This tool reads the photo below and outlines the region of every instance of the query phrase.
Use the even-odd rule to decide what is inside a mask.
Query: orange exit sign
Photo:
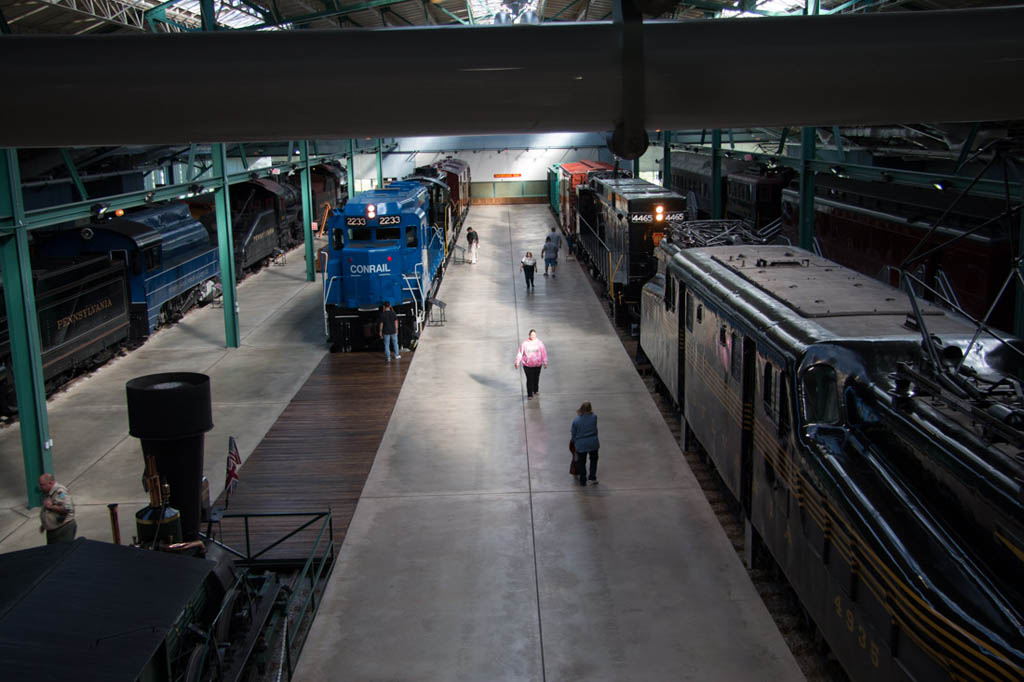
[[[516,178],[521,177],[521,173],[502,173],[500,174],[494,174],[493,177],[496,178]]]

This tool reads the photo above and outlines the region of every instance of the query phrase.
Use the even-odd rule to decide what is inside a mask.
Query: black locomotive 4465
[[[966,319],[798,248],[750,244],[690,249],[670,240],[662,244],[662,272],[645,291],[641,342],[666,388],[684,412],[687,446],[704,448],[744,511],[752,546],[769,550],[852,680],[1024,680],[1024,599],[1020,577],[1024,562],[1024,401],[1022,341],[978,333]]]

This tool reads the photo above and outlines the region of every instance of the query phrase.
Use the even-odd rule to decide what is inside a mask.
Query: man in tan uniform
[[[73,541],[77,531],[77,524],[74,517],[74,508],[73,501],[66,487],[56,482],[52,474],[45,473],[40,476],[38,489],[44,495],[43,502],[40,512],[40,532],[46,532],[47,544]]]

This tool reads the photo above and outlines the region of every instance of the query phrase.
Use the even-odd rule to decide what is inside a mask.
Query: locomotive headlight
[[[660,222],[664,220],[664,207],[661,205],[657,205],[655,208],[655,221]]]
[[[372,204],[368,204],[366,210],[366,215],[368,219],[374,219],[376,216],[376,207]]]

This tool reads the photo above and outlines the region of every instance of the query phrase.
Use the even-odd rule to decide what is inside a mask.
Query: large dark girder
[[[621,68],[617,29],[610,23],[404,28],[345,31],[232,32],[105,36],[6,36],[0,39],[0,71],[9,94],[0,110],[0,146],[52,146],[243,141],[364,137],[611,130],[622,117]],[[647,129],[864,124],[900,121],[968,121],[1024,118],[1024,45],[1018,28],[1024,25],[1024,6],[997,9],[643,23],[643,74],[626,73],[625,78],[644,78],[644,124]]]

